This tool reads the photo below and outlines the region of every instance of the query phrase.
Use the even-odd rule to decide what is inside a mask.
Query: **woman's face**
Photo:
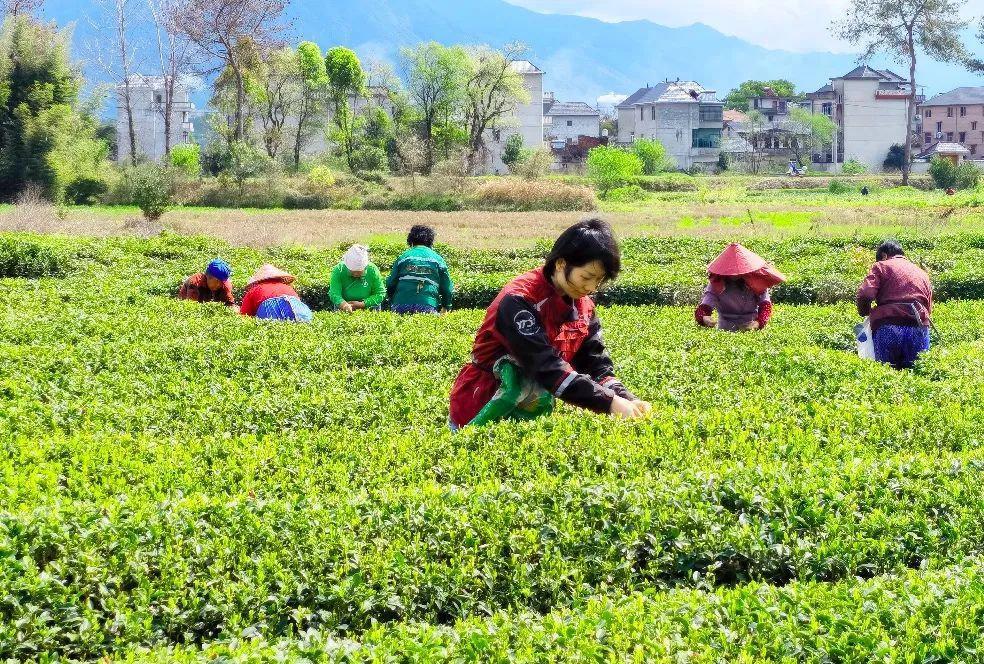
[[[222,286],[222,281],[210,275],[206,275],[206,280],[207,286],[210,290],[215,291],[219,290]]]
[[[365,273],[365,269],[361,270],[349,270],[352,278],[357,280],[362,278]]]
[[[581,266],[572,267],[568,276],[566,269],[567,265],[565,259],[558,259],[556,263],[553,278],[554,285],[570,298],[575,299],[588,296],[596,292],[604,281],[607,274],[603,264],[599,259]]]

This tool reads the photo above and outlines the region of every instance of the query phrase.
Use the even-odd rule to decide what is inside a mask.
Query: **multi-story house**
[[[629,144],[638,139],[657,139],[665,146],[668,155],[674,159],[678,168],[687,170],[695,166],[704,167],[713,165],[719,160],[723,125],[723,103],[715,97],[715,91],[706,89],[694,81],[667,81],[642,88],[618,105],[618,143]]]
[[[930,98],[921,104],[918,110],[922,123],[921,152],[929,152],[938,143],[957,143],[968,149],[970,159],[980,158],[984,151],[984,87],[961,87]]]
[[[781,119],[787,117],[792,109],[798,105],[794,99],[787,97],[780,97],[772,87],[765,87],[761,96],[750,98],[748,104],[748,111],[758,111],[767,118],[770,122],[778,118]]]
[[[132,75],[129,79],[130,98],[134,124],[134,131],[138,156],[154,161],[160,161],[165,151],[165,81],[163,77]],[[193,115],[196,107],[190,100],[189,87],[178,82],[174,87],[174,94],[170,114],[170,143],[172,147],[190,141],[194,132]],[[123,94],[123,85],[117,87],[117,113],[116,126],[118,146],[118,162],[122,163],[130,160],[129,126]]]
[[[552,92],[545,92],[543,98],[544,138],[555,148],[562,147],[568,143],[577,143],[581,136],[596,138],[600,136],[601,115],[599,110],[584,102],[565,102],[557,101]]]
[[[807,95],[811,111],[816,114],[821,113],[831,118],[837,127],[832,144],[812,156],[815,167],[837,171],[845,161],[854,159],[876,171],[880,170],[891,146],[915,139],[908,123],[908,103],[911,95],[908,83],[904,78],[888,70],[877,70],[863,65],[835,79],[815,92]],[[917,96],[916,104],[922,100]]]
[[[485,148],[482,162],[484,172],[499,174],[508,172],[508,168],[502,160],[509,137],[515,134],[521,135],[525,148],[541,148],[544,142],[543,81],[544,72],[527,60],[518,60],[511,63],[512,69],[522,77],[525,88],[529,96],[529,102],[518,105],[509,120],[502,127],[488,131],[485,136]]]

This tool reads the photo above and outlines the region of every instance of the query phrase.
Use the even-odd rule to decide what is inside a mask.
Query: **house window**
[[[953,117],[953,109],[952,107],[948,107],[947,110],[947,117]]]
[[[931,143],[932,139],[932,134],[928,132],[926,132],[924,136],[924,143],[927,144]]]
[[[954,139],[954,133],[952,132],[947,132],[946,135],[946,140],[951,143]]]
[[[927,118],[932,117],[932,113],[931,109],[926,109],[925,112],[925,117]]]
[[[644,120],[644,107],[642,106],[640,106],[640,120]]]
[[[959,142],[963,144],[966,140],[966,133],[964,132],[960,132],[959,135]]]
[[[936,123],[936,131],[939,132],[937,133],[942,132],[942,121],[940,121]]]
[[[962,117],[966,116],[966,107],[962,106],[960,108],[960,116]]]
[[[569,127],[573,126],[573,122],[572,120],[568,120],[566,124],[567,124],[568,128]]]
[[[656,119],[656,108],[654,104],[651,108],[651,119],[654,120]]]
[[[970,152],[973,155],[975,155],[977,146],[976,144],[973,144],[969,146]]]
[[[187,123],[189,120],[189,112],[187,111],[182,111],[182,123]]]
[[[692,129],[692,148],[720,148],[721,129]]]
[[[832,103],[828,102],[821,105],[821,111],[823,115],[832,116]]]
[[[162,103],[162,96],[159,92],[154,94],[155,103],[160,104]]]
[[[701,122],[718,122],[723,121],[723,107],[719,106],[708,106],[699,106],[699,118]]]
[[[971,128],[972,130],[976,130],[977,128],[977,121],[973,121],[971,124]]]

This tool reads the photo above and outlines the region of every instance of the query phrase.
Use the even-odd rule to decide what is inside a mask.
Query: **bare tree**
[[[150,16],[154,26],[157,45],[157,57],[162,85],[162,101],[158,110],[163,117],[164,131],[164,152],[165,160],[169,157],[171,150],[172,125],[176,101],[177,86],[187,82],[191,72],[192,44],[187,34],[179,28],[178,19],[183,13],[185,0],[146,0]]]
[[[98,40],[86,44],[85,49],[93,62],[115,83],[116,95],[127,123],[127,143],[130,164],[135,165],[138,158],[137,141],[134,114],[134,86],[138,64],[130,39],[134,24],[139,21],[135,0],[97,0],[96,5],[98,12],[96,18],[89,18],[89,23],[100,36]]]
[[[235,87],[233,124],[231,137],[233,141],[241,141],[245,135],[246,79],[247,73],[239,57],[241,49],[236,48],[238,42],[246,37],[261,47],[272,47],[282,43],[279,38],[287,28],[282,16],[290,0],[185,0],[175,18],[176,26],[209,61],[201,73],[213,73],[224,70],[230,71]]]
[[[468,155],[469,163],[472,167],[485,146],[485,137],[488,131],[501,128],[519,104],[530,102],[530,96],[523,83],[523,78],[514,68],[512,63],[527,52],[525,45],[516,43],[508,45],[501,51],[482,46],[468,49],[468,60],[469,70],[464,93],[464,114],[465,126],[468,133]]]
[[[902,171],[903,185],[908,184],[911,167],[912,127],[916,102],[916,80],[917,54],[920,49],[933,59],[944,62],[967,59],[959,34],[969,23],[959,17],[965,0],[853,0],[844,20],[834,23],[832,27],[838,37],[862,48],[861,61],[867,61],[877,53],[884,53],[909,66],[907,117],[904,146],[905,152]]]
[[[276,159],[283,146],[286,126],[289,119],[304,111],[304,84],[296,53],[288,48],[280,48],[264,55],[257,94],[251,100],[256,109],[263,131],[263,140],[268,156]]]
[[[0,7],[4,16],[32,15],[36,14],[43,5],[45,0],[0,0]]]

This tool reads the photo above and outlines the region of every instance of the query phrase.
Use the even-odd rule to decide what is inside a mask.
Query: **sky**
[[[834,38],[829,29],[831,21],[841,18],[851,0],[573,0],[507,0],[512,4],[542,12],[574,14],[611,22],[645,19],[673,28],[701,22],[725,34],[735,36],[763,47],[801,52],[820,51],[852,53],[853,47]],[[963,14],[966,19],[984,16],[984,0],[967,0]]]

